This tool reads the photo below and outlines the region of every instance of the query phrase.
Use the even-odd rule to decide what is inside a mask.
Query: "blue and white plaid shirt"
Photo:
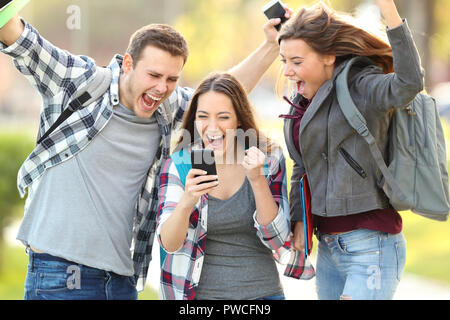
[[[0,41],[0,51],[11,56],[16,67],[41,94],[43,101],[40,116],[38,139],[45,133],[74,98],[76,93],[92,81],[96,73],[96,65],[94,60],[85,56],[76,56],[56,47],[40,36],[32,26],[24,21],[25,30],[16,42],[8,47]],[[54,131],[51,135],[35,148],[25,161],[19,171],[17,183],[20,194],[23,197],[29,187],[28,199],[32,198],[33,183],[37,181],[47,169],[69,159],[85,148],[107,124],[113,114],[113,106],[119,104],[119,77],[123,56],[115,55],[108,66],[112,73],[112,81],[108,90],[98,99],[84,108],[75,112]],[[158,178],[162,163],[170,156],[171,131],[179,127],[193,89],[178,87],[155,113],[161,135],[161,140],[154,160],[148,172],[148,177],[139,195],[136,206],[133,241],[133,256],[135,275],[138,279],[138,291],[144,287],[151,256],[156,224],[156,215],[158,207]]]

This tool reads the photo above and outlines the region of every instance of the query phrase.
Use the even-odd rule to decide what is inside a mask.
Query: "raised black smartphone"
[[[209,149],[203,149],[199,150],[192,150],[191,154],[191,158],[192,168],[196,169],[200,169],[206,171],[208,176],[209,175],[217,175],[217,172],[215,163],[214,154],[213,150]],[[212,181],[207,181],[199,183],[205,183],[210,182]]]
[[[279,18],[281,19],[281,23],[275,26],[275,28],[279,31],[280,29],[282,24],[286,21],[285,15],[286,11],[282,5],[281,1],[277,0],[272,0],[263,7],[262,10],[265,15],[268,19]]]
[[[4,9],[4,7],[5,7],[10,3],[14,1],[12,0],[0,0],[0,11]]]

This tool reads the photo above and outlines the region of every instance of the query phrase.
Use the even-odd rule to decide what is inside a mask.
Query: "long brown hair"
[[[182,126],[182,131],[186,131],[188,134],[189,141],[186,141],[186,137],[181,136],[177,144],[177,149],[184,148],[189,144],[195,143],[194,139],[200,135],[196,134],[195,122],[199,96],[210,91],[217,92],[225,94],[231,101],[238,120],[239,128],[245,133],[251,132],[250,136],[245,136],[245,147],[248,148],[254,146],[265,152],[270,153],[274,145],[270,140],[261,133],[256,123],[252,108],[244,88],[240,82],[233,76],[227,73],[212,73],[202,81],[192,96],[188,109],[185,114]]]
[[[348,17],[335,11],[322,2],[320,2],[311,7],[303,7],[291,18],[287,21],[280,31],[278,42],[289,39],[300,39],[304,41],[314,50],[319,54],[336,56],[335,66],[352,56],[365,56],[370,58],[382,68],[385,73],[393,72],[393,65],[392,50],[389,44],[377,36],[364,30],[349,22]]]

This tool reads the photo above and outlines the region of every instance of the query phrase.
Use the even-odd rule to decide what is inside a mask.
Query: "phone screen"
[[[3,10],[5,6],[6,7],[9,3],[13,2],[13,0],[0,0],[0,10]]]
[[[286,12],[282,5],[280,1],[272,1],[268,3],[263,7],[263,12],[268,19],[279,18],[281,19],[281,23],[275,26],[275,28],[279,31],[282,24],[287,20],[284,16]]]
[[[215,165],[214,154],[213,150],[207,149],[204,149],[200,150],[192,150],[191,154],[191,158],[192,168],[196,169],[200,169],[206,171],[208,176],[209,175],[217,175],[216,167]]]

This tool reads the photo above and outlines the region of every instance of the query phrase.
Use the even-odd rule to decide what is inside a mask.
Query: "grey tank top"
[[[246,177],[243,185],[232,197],[226,200],[222,200],[209,196],[208,203],[207,235],[205,256],[199,283],[195,298],[201,300],[229,299],[250,300],[283,293],[276,265],[270,249],[264,246],[257,235],[254,225],[253,215],[256,208],[254,195],[249,182]]]

